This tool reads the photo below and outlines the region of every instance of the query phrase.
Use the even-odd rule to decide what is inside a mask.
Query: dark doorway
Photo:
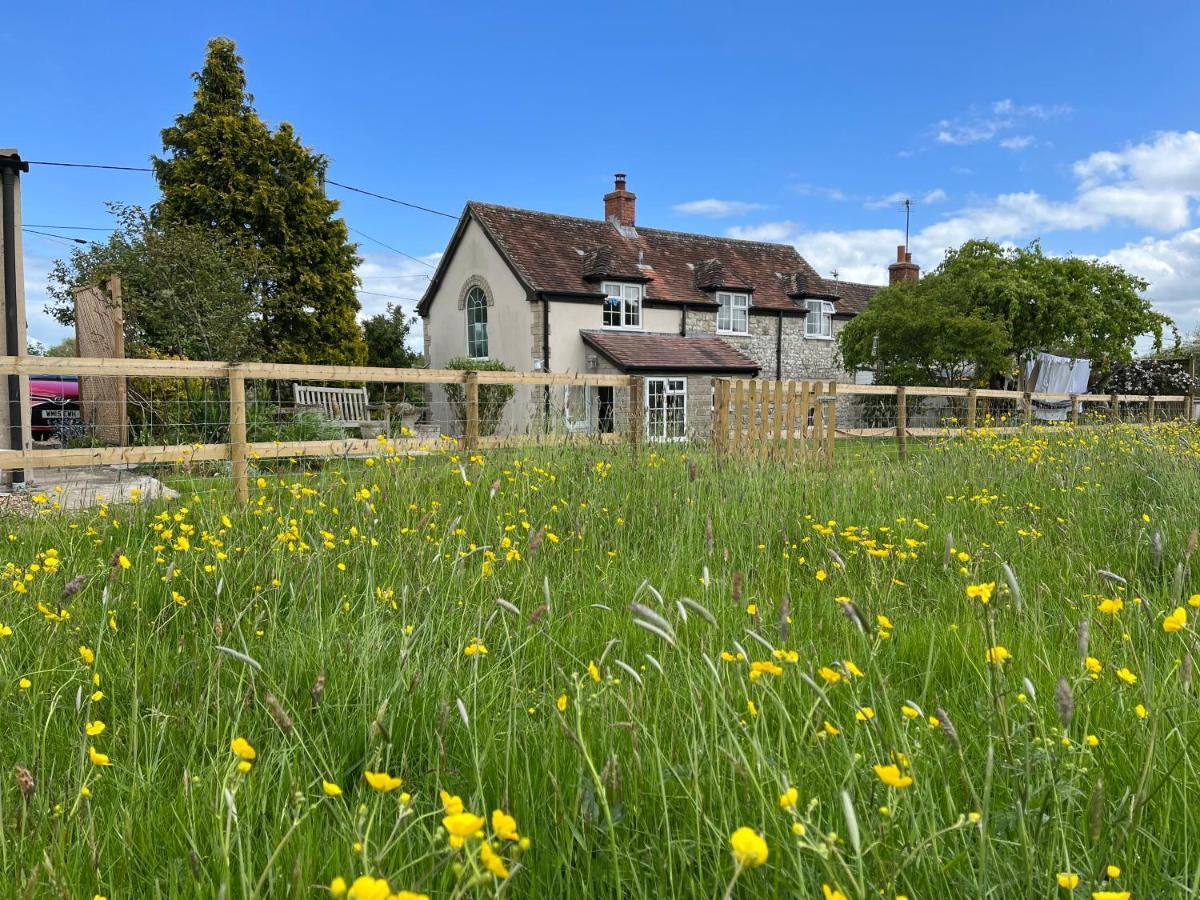
[[[597,388],[598,408],[598,429],[600,433],[614,433],[614,386],[601,386]]]

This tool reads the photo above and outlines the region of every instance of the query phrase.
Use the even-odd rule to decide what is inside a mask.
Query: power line
[[[63,230],[92,231],[101,231],[110,232],[117,229],[110,227],[69,226],[67,225],[53,225],[32,223],[22,227],[33,228],[43,228]]]
[[[329,179],[325,179],[325,183],[406,207],[415,209],[452,219],[457,220],[460,216],[401,200],[371,191],[352,186]]]
[[[419,302],[420,298],[402,296],[398,295],[362,290],[357,290],[356,293],[361,294],[405,301]]]
[[[125,171],[146,172],[151,172],[154,170],[150,167],[137,167],[87,163],[79,163],[55,161],[43,161],[23,160],[31,165],[41,165],[61,167]]]
[[[431,269],[435,269],[436,266],[389,245],[378,239],[373,237],[358,229],[347,226],[349,230],[364,237],[373,242],[391,251]]]
[[[68,244],[72,243],[85,245],[91,242],[82,239],[61,235],[57,235],[33,229],[27,226],[22,226],[22,230],[34,234],[58,240]]]

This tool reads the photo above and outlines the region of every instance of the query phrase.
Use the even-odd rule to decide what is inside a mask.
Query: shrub
[[[493,435],[498,428],[504,408],[515,394],[515,386],[510,384],[480,384],[479,389],[479,431],[481,435]],[[496,360],[456,357],[446,363],[445,368],[468,371],[513,371],[510,367]],[[447,384],[445,388],[446,397],[455,413],[456,421],[465,424],[466,416],[465,387],[460,384]]]

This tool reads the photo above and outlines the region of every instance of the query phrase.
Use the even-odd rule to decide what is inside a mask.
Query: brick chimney
[[[635,215],[636,195],[626,190],[626,173],[616,173],[615,178],[615,186],[613,191],[604,195],[605,213],[605,219],[620,226],[635,227]]]
[[[919,266],[913,263],[911,252],[908,252],[905,245],[898,245],[897,250],[897,260],[889,266],[889,285],[893,285],[903,281],[914,281],[919,279]]]

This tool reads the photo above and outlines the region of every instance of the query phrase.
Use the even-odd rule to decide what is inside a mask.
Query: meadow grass
[[[0,608],[0,878],[6,896],[33,897],[353,896],[700,897],[1154,897],[1195,895],[1200,879],[1199,721],[1191,666],[1200,588],[1192,570],[1200,433],[1184,425],[985,432],[916,449],[906,465],[844,443],[834,468],[714,458],[697,449],[652,446],[402,457],[261,472],[247,508],[237,509],[222,482],[185,481],[181,499],[66,515],[47,509],[34,519],[8,519]]]

